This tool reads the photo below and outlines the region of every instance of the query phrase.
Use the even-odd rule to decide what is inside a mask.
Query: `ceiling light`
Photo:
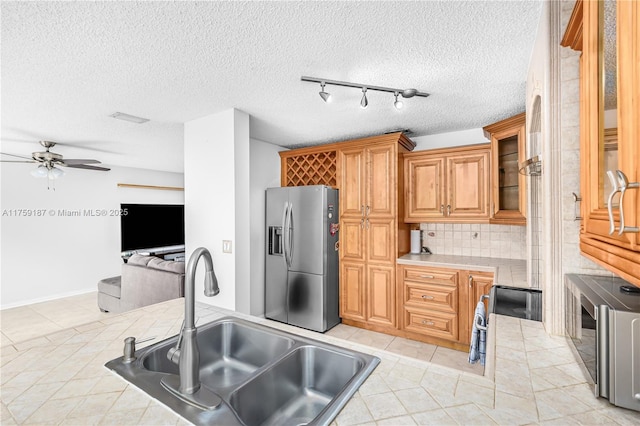
[[[403,103],[400,99],[399,101],[398,98],[399,93],[397,92],[395,92],[394,95],[395,98],[394,107],[399,110],[403,108]]]
[[[118,112],[115,113],[110,115],[110,117],[126,121],[135,123],[140,124],[150,121],[149,119],[139,117],[124,113]]]
[[[62,170],[53,166],[48,172],[48,178],[51,179],[56,179],[65,175],[65,172]]]
[[[367,88],[363,86],[362,90],[363,94],[360,104],[361,108],[366,109],[368,105],[368,101],[366,95]]]
[[[30,172],[30,174],[34,177],[39,178],[43,178],[48,176],[48,170],[46,166],[42,164],[35,169]]]
[[[319,93],[324,102],[328,102],[331,95],[325,91],[325,85],[332,85],[362,89],[363,95],[361,99],[360,106],[365,109],[368,105],[368,100],[366,96],[366,91],[371,90],[387,92],[393,93],[395,98],[394,106],[398,109],[403,108],[403,102],[397,98],[400,94],[404,98],[411,98],[416,96],[421,97],[427,97],[431,95],[429,93],[421,92],[414,88],[402,89],[393,88],[378,86],[366,85],[342,81],[332,80],[321,78],[302,76],[301,79],[303,81],[317,83],[321,83],[321,90]]]
[[[321,90],[319,93],[320,96],[323,100],[326,103],[330,101],[331,97],[330,93],[326,92],[325,89],[325,82],[321,82]]]

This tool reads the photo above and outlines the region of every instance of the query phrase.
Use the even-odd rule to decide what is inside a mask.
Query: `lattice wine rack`
[[[286,158],[286,182],[283,183],[284,186],[327,185],[335,188],[337,184],[336,169],[336,151],[321,152],[297,155]]]

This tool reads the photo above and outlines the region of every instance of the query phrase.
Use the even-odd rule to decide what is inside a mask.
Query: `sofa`
[[[106,278],[98,282],[98,306],[102,312],[119,313],[184,296],[185,262],[166,260],[153,256],[134,254],[122,266],[121,276]]]

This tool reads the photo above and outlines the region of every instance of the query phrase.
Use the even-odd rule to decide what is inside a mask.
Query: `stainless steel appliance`
[[[271,188],[266,190],[266,229],[267,233],[265,295],[265,317],[320,332],[324,332],[339,323],[338,290],[338,191],[327,186],[316,185],[312,186]]]
[[[595,385],[595,395],[607,399],[615,405],[640,411],[640,294],[626,292],[623,287],[631,285],[619,278],[569,274],[565,279],[567,309],[566,320],[566,330],[572,341],[578,355],[588,371]]]

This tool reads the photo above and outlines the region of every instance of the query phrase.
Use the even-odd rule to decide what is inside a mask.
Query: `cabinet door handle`
[[[447,205],[447,216],[450,216],[451,214],[451,205]]]
[[[421,324],[422,323],[423,325],[432,326],[436,324],[432,321],[426,320],[422,320]]]
[[[435,277],[432,275],[419,275],[420,279],[421,278],[433,279]]]
[[[370,222],[368,218],[366,220],[366,229],[368,230],[370,226]]]
[[[434,298],[434,296],[426,295],[422,295],[422,297],[421,295],[422,299],[429,300],[433,300]]]
[[[621,235],[626,232],[634,232],[636,233],[640,231],[639,227],[629,227],[625,226],[624,210],[623,205],[624,196],[628,188],[629,189],[637,189],[640,187],[640,183],[638,182],[629,183],[629,182],[625,174],[621,171],[617,170],[618,179],[620,184],[620,190],[621,194],[619,202],[620,222],[620,226],[619,230],[618,235]]]
[[[470,273],[468,277],[469,287],[471,288],[473,285],[473,277]]]
[[[365,217],[365,212],[364,205],[361,205],[361,209],[362,217]]]
[[[370,207],[368,204],[366,207],[366,215],[368,218],[370,211]]]
[[[364,219],[361,219],[360,225],[361,223],[361,229],[364,229]]]
[[[616,228],[614,219],[613,214],[613,208],[612,206],[613,198],[617,192],[620,192],[620,189],[618,187],[618,181],[614,175],[613,171],[609,170],[608,169],[607,174],[609,178],[612,186],[612,191],[609,195],[607,205],[608,212],[610,225],[609,231],[609,235],[613,235]]]

